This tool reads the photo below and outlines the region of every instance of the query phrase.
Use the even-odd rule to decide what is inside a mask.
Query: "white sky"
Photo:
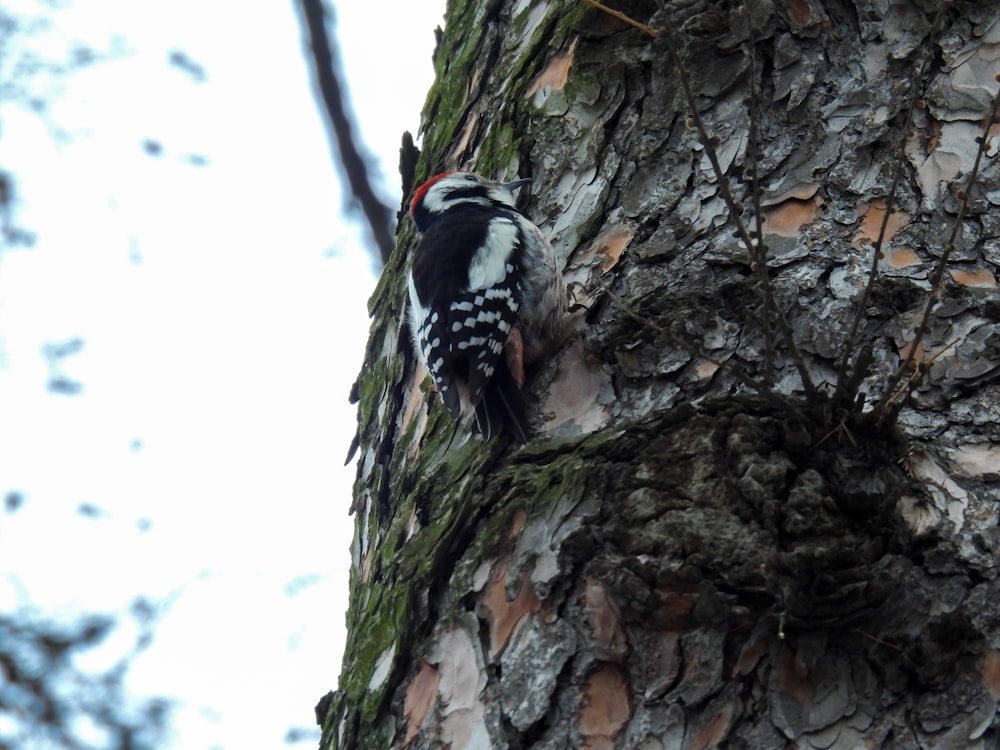
[[[368,324],[365,303],[373,283],[359,230],[342,219],[344,204],[302,48],[303,33],[293,3],[89,0],[54,15],[60,36],[101,47],[117,36],[129,51],[125,58],[69,77],[53,104],[53,121],[73,134],[68,144],[57,144],[41,120],[5,105],[1,110],[3,167],[17,177],[20,224],[39,233],[37,247],[0,254],[0,495],[19,490],[27,501],[16,514],[0,514],[0,608],[30,604],[69,616],[76,609],[118,610],[138,595],[177,597],[130,677],[136,691],[182,699],[175,747],[279,747],[286,728],[313,726],[313,706],[339,674],[351,525],[347,512],[355,469],[342,467],[356,419],[346,397],[360,365]],[[420,108],[432,78],[430,56],[445,0],[397,0],[389,3],[345,3],[336,10],[348,83],[362,136],[380,160],[386,198],[399,204],[396,164],[401,131],[418,129]],[[65,373],[86,389],[76,397],[48,393],[43,343],[84,337],[83,351],[64,360]],[[207,80],[199,85],[166,61],[171,50],[181,50],[206,69]],[[93,503],[108,515],[88,519],[75,512],[81,503]],[[140,148],[146,138],[161,142],[165,153],[153,159]],[[188,163],[192,154],[207,158],[207,167]]]

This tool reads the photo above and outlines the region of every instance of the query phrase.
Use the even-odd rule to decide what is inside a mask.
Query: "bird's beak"
[[[502,183],[502,187],[512,191],[518,188],[531,182],[531,178],[522,178],[506,183]]]

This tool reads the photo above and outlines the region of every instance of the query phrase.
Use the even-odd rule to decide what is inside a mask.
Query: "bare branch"
[[[882,250],[890,217],[893,212],[897,190],[903,174],[903,167],[906,162],[905,146],[911,134],[914,113],[919,105],[923,91],[922,84],[927,69],[933,56],[929,47],[940,32],[946,8],[951,4],[951,0],[946,0],[941,3],[927,36],[925,46],[921,51],[921,60],[912,77],[912,88],[905,121],[897,148],[897,155],[889,190],[885,199],[886,205],[874,247],[867,282],[857,306],[849,331],[843,342],[841,357],[837,365],[837,384],[833,399],[835,405],[846,396],[852,400],[855,394],[848,384],[853,383],[860,385],[861,376],[848,377],[848,371],[861,367],[857,358],[852,368],[849,363],[856,345],[859,328],[878,275],[879,260],[884,256]]]
[[[720,164],[715,147],[715,140],[710,136],[698,111],[697,104],[691,88],[689,76],[678,54],[679,39],[671,26],[667,25],[664,31],[668,38],[666,49],[671,62],[677,72],[686,101],[691,112],[690,121],[696,129],[718,181],[720,193],[728,208],[730,217],[754,267],[761,280],[764,304],[765,334],[769,331],[769,319],[772,312],[781,332],[783,340],[801,377],[804,388],[809,395],[816,391],[788,321],[774,299],[772,286],[767,273],[767,264],[758,260],[759,256],[766,259],[766,247],[758,249],[742,217],[738,204],[731,191],[728,180]],[[661,1],[661,9],[666,5]]]
[[[634,20],[626,15],[607,6],[597,0],[583,0],[588,4],[634,27],[655,38],[660,35],[660,31]]]
[[[756,41],[750,9],[750,0],[746,0],[745,5],[740,9],[746,17],[748,33],[748,47],[745,51],[750,61],[749,77],[750,105],[749,130],[750,144],[751,196],[754,213],[754,247],[756,254],[751,250],[760,284],[765,291],[763,295],[764,309],[763,321],[765,340],[764,382],[769,388],[773,381],[774,344],[770,322],[772,313],[778,312],[773,295],[768,293],[770,289],[770,283],[767,267],[767,249],[763,237],[763,226],[764,218],[760,199],[761,193],[759,182],[758,163],[761,153],[759,133],[760,126],[759,105],[759,92],[757,86],[757,66]]]
[[[332,17],[332,11],[325,6],[323,0],[299,0],[303,13],[313,59],[319,92],[332,128],[332,142],[335,162],[338,155],[353,196],[359,204],[377,248],[377,259],[379,268],[386,263],[394,247],[391,225],[392,210],[377,197],[372,187],[367,164],[354,135],[354,128],[347,110],[345,93],[337,75],[339,68],[327,30],[327,20]]]
[[[758,140],[755,133],[758,126],[756,91],[756,64],[753,50],[750,51],[751,131],[752,194],[756,213],[755,241],[742,218],[738,203],[732,193],[715,149],[715,140],[709,134],[699,113],[687,72],[678,53],[679,38],[669,23],[663,31],[654,29],[604,5],[596,0],[582,0],[588,4],[656,38],[665,33],[668,37],[667,52],[671,63],[677,72],[691,114],[688,123],[695,128],[718,181],[720,191],[738,235],[745,246],[762,288],[763,308],[762,322],[765,338],[766,359],[764,364],[765,384],[769,388],[772,378],[772,363],[774,348],[771,326],[772,315],[777,322],[807,393],[813,393],[815,388],[788,321],[774,299],[773,289],[767,272],[766,247],[763,242],[762,222],[756,161],[758,156]],[[752,19],[747,11],[748,22],[751,26],[750,46],[753,47]],[[667,11],[665,0],[657,0],[661,10]]]
[[[996,120],[1000,111],[1000,88],[997,89],[989,112],[983,122],[984,134],[977,138],[978,146],[975,160],[964,189],[958,191],[959,205],[949,236],[931,279],[931,287],[921,319],[909,348],[907,355],[886,386],[885,393],[873,411],[873,417],[880,422],[885,418],[887,409],[898,400],[901,394],[894,392],[904,376],[915,368],[916,353],[927,331],[934,306],[942,288],[946,268],[960,231],[963,219],[968,208],[969,198],[976,182],[983,157],[987,149],[989,128]],[[919,382],[919,378],[911,378],[905,389],[906,394],[911,392]]]

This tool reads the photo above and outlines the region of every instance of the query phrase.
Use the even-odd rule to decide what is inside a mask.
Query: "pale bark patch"
[[[803,229],[818,218],[820,202],[818,198],[814,197],[808,200],[790,199],[763,212],[766,218],[764,228],[766,235],[776,235],[782,237],[798,237]]]
[[[696,367],[696,374],[699,381],[704,382],[710,380],[715,373],[720,369],[719,365],[713,362],[707,361],[701,361]]]
[[[878,238],[886,209],[886,204],[884,199],[879,198],[868,203],[859,205],[857,211],[862,220],[852,242],[857,246],[875,242]],[[883,238],[883,243],[888,243],[904,227],[909,223],[910,218],[905,212],[895,211],[889,216]]]
[[[541,107],[548,95],[555,91],[561,91],[567,84],[577,44],[579,38],[574,38],[570,44],[568,49],[554,56],[529,89],[526,95],[526,99],[534,98],[533,104],[537,107]]]
[[[799,184],[785,190],[780,194],[762,197],[761,202],[762,206],[767,207],[776,206],[789,200],[794,199],[801,201],[807,201],[815,196],[819,187],[819,183],[809,183]]]
[[[1000,28],[995,23],[984,38],[982,44],[965,50],[957,55],[950,73],[950,84],[955,91],[964,93],[974,100],[987,99],[993,95],[989,84],[1000,71]]]
[[[897,341],[900,362],[911,356],[911,352],[913,348],[914,343],[912,339],[902,342]],[[926,343],[921,342],[918,349],[913,354],[913,362],[918,365],[927,361],[929,352]]]
[[[604,587],[595,578],[587,577],[583,597],[583,608],[592,630],[592,647],[597,658],[606,661],[619,661],[627,653],[628,647],[627,638],[619,620],[619,616]]]
[[[377,691],[384,683],[388,676],[395,656],[396,650],[395,643],[380,655],[376,663],[368,684],[369,691]]]
[[[506,594],[509,557],[497,564],[495,574],[487,586],[482,598],[482,603],[490,628],[490,660],[494,660],[504,649],[514,631],[526,616],[540,608],[540,602],[529,582],[530,570],[524,570],[518,594],[513,600],[508,600]]]
[[[901,518],[918,537],[924,535],[938,525],[940,518],[939,514],[927,503],[918,498],[908,496],[902,498],[898,506],[898,510]]]
[[[580,693],[579,703],[581,708],[577,715],[577,725],[584,739],[582,750],[603,750],[612,748],[614,738],[631,716],[627,686],[620,668],[612,664],[605,664],[587,678]]]
[[[484,708],[482,703],[477,703],[472,708],[459,710],[446,716],[442,722],[441,739],[450,750],[487,750],[494,747],[484,721]]]
[[[973,444],[960,447],[951,454],[951,458],[963,475],[968,476],[978,476],[986,474],[1000,474],[1000,447],[987,444]]]
[[[908,473],[923,484],[930,497],[930,501],[921,501],[910,498],[904,498],[899,507],[900,517],[918,534],[922,534],[931,529],[940,527],[945,520],[949,521],[955,529],[963,529],[968,503],[968,493],[952,479],[948,472],[926,451],[914,450],[907,455],[905,465]]]
[[[413,379],[407,391],[401,421],[401,433],[405,431],[419,409],[423,412],[422,417],[426,420],[426,409],[423,408],[427,400],[422,385],[427,375],[427,370],[417,357]],[[416,447],[420,441],[415,439],[411,448],[415,453]]]
[[[962,174],[971,170],[978,145],[976,140],[981,134],[981,129],[978,123],[960,121],[943,123],[940,128],[940,134],[935,148],[917,168],[917,180],[923,190],[925,203],[932,204],[938,200],[941,191],[942,183],[949,183]]]
[[[484,718],[485,711],[482,696],[486,683],[482,656],[467,629],[476,627],[475,618],[467,618],[462,624],[440,635],[434,645],[431,661],[437,664],[440,675],[438,690],[441,720],[439,739],[453,750],[465,748],[486,748],[492,746]]]
[[[417,674],[407,689],[404,701],[404,713],[407,724],[404,743],[408,744],[418,733],[437,696],[440,683],[440,674],[437,668],[426,661],[422,660]]]
[[[448,714],[458,710],[471,709],[478,703],[480,694],[485,684],[485,678],[480,674],[476,650],[471,638],[464,628],[458,627],[441,634],[435,645],[433,660],[437,663],[440,672],[439,693],[443,706],[442,713]]]
[[[982,288],[993,288],[997,287],[997,281],[993,273],[988,270],[970,270],[950,269],[949,273],[955,282],[961,285]]]
[[[565,348],[560,356],[559,374],[549,388],[544,402],[545,432],[559,431],[569,434],[586,434],[602,428],[610,421],[610,413],[601,401],[607,401],[611,386],[610,376],[605,371],[588,360],[582,341],[578,338]]]
[[[524,527],[527,520],[527,513],[522,509],[518,509],[514,514],[510,530],[507,535],[507,539],[516,539]]]
[[[905,268],[920,265],[921,259],[913,249],[908,247],[901,247],[885,252],[884,262],[890,267],[895,268]]]
[[[582,258],[583,263],[588,264],[597,257],[601,257],[601,273],[605,274],[617,265],[620,258],[634,235],[636,227],[635,222],[625,221],[620,223],[614,223],[604,226],[594,241],[584,252]]]
[[[469,113],[464,125],[457,137],[455,144],[450,151],[452,155],[449,160],[448,168],[458,168],[459,164],[457,155],[466,153],[473,135],[478,131],[480,116],[480,112],[476,109],[472,109]]]

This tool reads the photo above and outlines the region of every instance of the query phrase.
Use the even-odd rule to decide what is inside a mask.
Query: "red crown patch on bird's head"
[[[414,211],[414,207],[418,205],[423,199],[430,187],[441,179],[450,175],[455,174],[455,170],[437,174],[426,181],[415,190],[409,208],[409,213],[412,217]]]

